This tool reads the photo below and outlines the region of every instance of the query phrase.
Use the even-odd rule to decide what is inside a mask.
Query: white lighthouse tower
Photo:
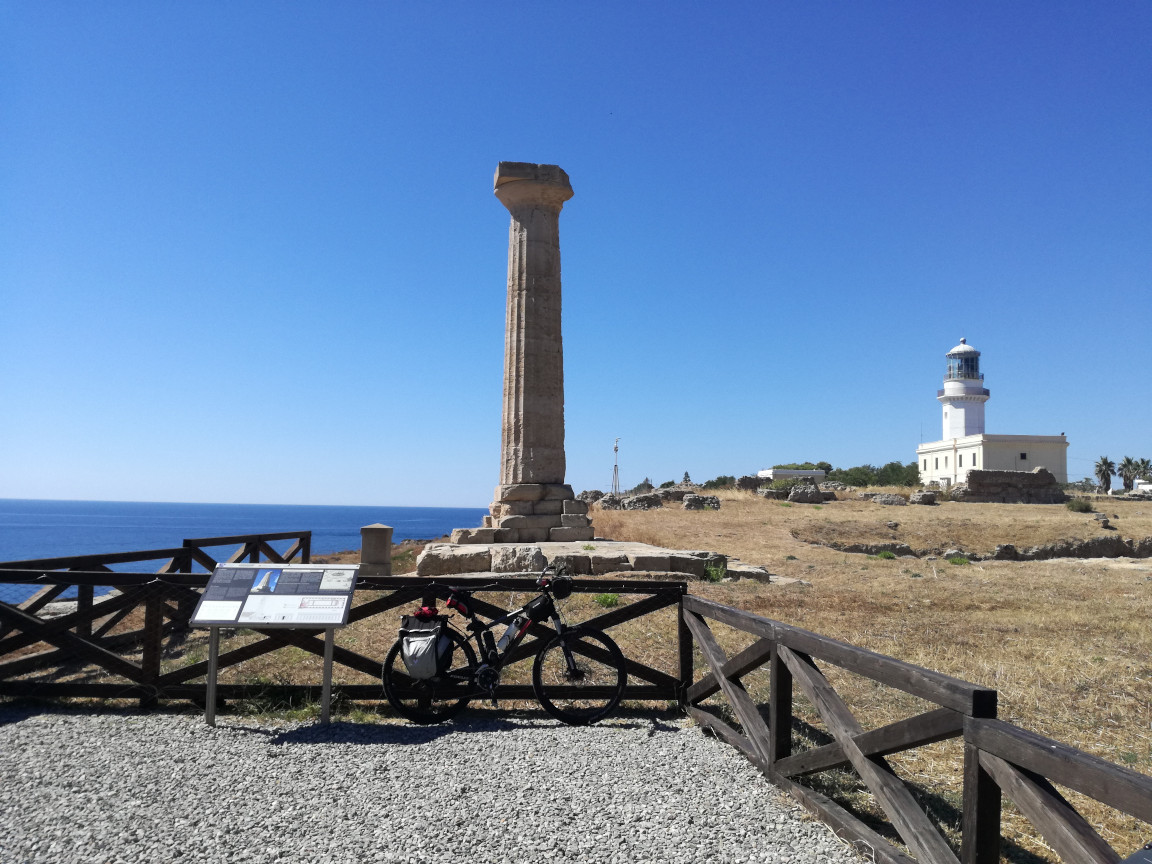
[[[943,406],[943,439],[963,438],[972,435],[982,435],[985,431],[985,417],[984,404],[990,398],[989,390],[983,386],[983,376],[979,368],[980,352],[966,343],[966,339],[962,338],[959,344],[947,353],[947,368],[943,389],[938,391],[937,397]]]
[[[977,469],[1007,471],[1030,471],[1040,466],[1046,467],[1061,484],[1067,482],[1067,440],[1063,434],[1056,436],[1024,435],[990,435],[985,432],[985,405],[990,395],[980,368],[980,352],[961,339],[960,344],[947,352],[947,368],[942,389],[937,390],[937,399],[942,405],[943,438],[939,441],[923,443],[916,450],[921,482],[945,487],[965,481],[970,470]]]

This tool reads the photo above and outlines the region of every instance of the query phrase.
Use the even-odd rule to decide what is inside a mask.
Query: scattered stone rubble
[[[864,500],[870,500],[871,502],[887,506],[906,506],[909,501],[902,496],[892,493],[860,493],[858,497]]]
[[[815,484],[798,484],[793,486],[788,493],[787,500],[796,503],[821,503],[825,500],[823,492]]]
[[[909,503],[916,505],[935,505],[938,503],[936,493],[930,490],[914,491],[909,498]]]
[[[705,496],[693,494],[684,495],[683,502],[683,509],[688,510],[719,510],[721,506],[720,499],[716,496]]]
[[[906,544],[893,542],[877,543],[850,543],[832,542],[824,545],[841,552],[859,553],[875,555],[882,551],[888,551],[902,557],[923,557],[940,556],[946,558],[961,556],[973,561],[992,560],[1021,561],[1034,561],[1058,558],[1152,558],[1152,537],[1146,537],[1140,540],[1128,539],[1117,536],[1103,536],[1086,539],[1063,540],[1050,544],[1019,549],[1013,544],[998,544],[992,553],[985,554],[955,549],[942,550],[938,548],[915,550]]]
[[[624,498],[621,500],[621,509],[628,510],[647,510],[662,508],[663,502],[658,494],[651,493],[647,493]]]

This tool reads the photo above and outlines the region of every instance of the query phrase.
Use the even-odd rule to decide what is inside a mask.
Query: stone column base
[[[588,506],[585,502],[576,500],[571,486],[564,484],[514,484],[497,486],[489,516],[485,516],[483,527],[475,529],[458,529],[452,532],[451,543],[496,543],[569,542],[593,539],[594,534],[588,514]]]

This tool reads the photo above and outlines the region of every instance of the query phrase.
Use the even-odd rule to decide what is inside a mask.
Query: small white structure
[[[787,469],[773,468],[762,470],[757,472],[757,477],[772,480],[791,478],[804,478],[809,477],[813,478],[819,482],[825,478],[825,471],[821,469]]]
[[[1042,466],[1048,469],[1059,483],[1067,483],[1067,440],[1063,434],[1054,436],[1024,435],[986,435],[984,406],[990,396],[980,369],[980,352],[962,340],[947,353],[947,369],[943,388],[936,393],[943,407],[943,439],[921,444],[916,451],[921,480],[925,484],[936,483],[943,486],[964,482],[971,469],[1026,471]]]

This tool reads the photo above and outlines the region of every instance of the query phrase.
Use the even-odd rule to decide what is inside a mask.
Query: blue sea
[[[218,504],[0,499],[0,562],[101,553],[177,547],[187,538],[310,530],[312,555],[360,549],[360,528],[376,522],[394,527],[394,543],[404,539],[432,539],[444,536],[454,528],[479,526],[486,508],[445,508]],[[114,566],[117,571],[153,572],[164,562],[141,562]],[[209,550],[217,558],[234,550],[236,545]],[[2,590],[0,599],[11,603],[10,590]],[[273,544],[283,553],[292,541]]]

